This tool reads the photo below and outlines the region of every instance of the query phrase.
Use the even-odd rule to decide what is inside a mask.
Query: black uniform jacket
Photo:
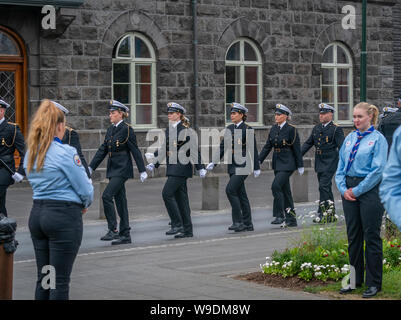
[[[163,145],[160,150],[166,150],[166,153],[162,152],[159,157],[159,149],[154,153],[155,157],[158,157],[158,162],[155,163],[155,167],[158,168],[163,160],[166,159],[166,176],[174,176],[191,178],[193,175],[193,166],[190,160],[187,164],[181,164],[179,157],[179,152],[182,147],[190,142],[190,136],[183,133],[179,134],[187,129],[181,122],[176,126],[177,132],[176,137],[170,137],[170,130],[174,130],[172,126],[166,129],[165,134],[165,139]],[[195,165],[196,169],[199,170],[204,169],[204,166],[201,162],[201,156],[198,147],[198,152],[197,159]],[[170,139],[175,139],[172,142],[173,150],[170,150]],[[186,153],[186,157],[190,157],[190,149],[188,149]],[[175,160],[177,161],[170,161],[171,158]],[[182,139],[184,135],[185,139]]]
[[[332,172],[336,171],[338,163],[339,157],[338,159],[339,150],[344,140],[344,134],[342,129],[332,122],[331,122],[324,127],[323,124],[319,124],[314,127],[310,136],[305,142],[302,147],[301,151],[303,156],[314,145],[316,150],[315,155],[315,172]]]
[[[146,171],[142,155],[137,145],[136,137],[132,128],[124,122],[122,122],[115,128],[113,124],[107,130],[103,144],[99,148],[89,166],[94,170],[95,170],[106,156],[108,156],[106,178],[116,177],[133,178],[133,168],[131,154],[134,158],[139,171],[140,172]]]
[[[378,127],[378,131],[380,131],[385,137],[388,143],[389,150],[390,152],[390,147],[392,143],[392,139],[394,131],[401,125],[401,108],[396,111],[397,112],[386,113],[381,120]]]
[[[69,127],[66,127],[64,137],[63,135],[62,143],[64,144],[68,144],[76,148],[78,154],[89,178],[90,176],[87,163],[82,152],[78,133],[73,129]]]
[[[299,168],[304,167],[301,152],[300,141],[299,136],[295,127],[287,122],[286,122],[281,130],[278,124],[272,125],[267,141],[259,155],[259,160],[262,164],[272,149],[274,149],[272,161],[272,166],[275,171],[293,171]]]
[[[227,166],[227,170],[230,175],[236,173],[236,168],[246,167],[247,164],[246,161],[251,161],[251,165],[249,174],[256,170],[260,170],[260,166],[257,146],[255,134],[252,141],[248,141],[249,143],[253,143],[253,154],[247,154],[247,133],[248,135],[248,140],[250,131],[246,131],[252,129],[252,127],[243,122],[236,128],[235,124],[230,124],[226,129],[226,134],[231,134],[231,150],[232,155],[231,158],[231,162]],[[246,160],[238,159],[239,163],[235,162],[234,150],[238,150],[240,147],[242,151],[241,155],[243,159],[246,158]],[[220,159],[222,159],[224,155],[225,151],[225,144],[223,139],[220,144]],[[235,136],[235,130],[242,130],[241,135]],[[251,150],[249,147],[248,145],[248,149]],[[237,147],[234,146],[237,145]]]
[[[25,172],[23,168],[23,164],[25,151],[25,145],[24,138],[17,124],[9,122],[5,120],[0,124],[0,159],[2,159],[11,170],[16,171],[14,155],[16,148],[20,156],[20,164],[17,172],[21,174],[21,175],[25,175]],[[11,174],[0,162],[0,185],[5,186],[12,185],[14,181],[11,176]]]

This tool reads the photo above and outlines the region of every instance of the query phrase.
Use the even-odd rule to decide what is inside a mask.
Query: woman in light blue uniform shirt
[[[380,197],[385,208],[390,218],[397,226],[401,231],[401,126],[395,130],[393,137],[387,164],[383,173],[383,179],[380,188]]]
[[[61,143],[65,130],[65,115],[68,111],[63,106],[48,100],[44,100],[35,114],[29,130],[27,155],[24,160],[24,168],[33,190],[33,205],[29,219],[29,227],[34,248],[37,266],[37,281],[35,295],[36,300],[67,300],[69,296],[69,285],[72,268],[81,243],[83,230],[82,216],[93,201],[93,189],[92,182],[88,177],[75,148]],[[42,268],[48,265],[53,266],[55,273],[55,288],[43,289],[42,280],[47,273],[42,273]]]
[[[386,162],[388,145],[384,136],[374,128],[379,112],[376,106],[361,102],[354,107],[353,119],[356,130],[349,134],[345,139],[340,150],[338,166],[335,179],[338,188],[341,193],[347,230],[350,265],[355,268],[355,284],[360,287],[364,281],[364,240],[366,245],[365,251],[366,269],[366,290],[363,294],[364,298],[374,297],[381,289],[382,281],[382,240],[380,236],[380,229],[384,209],[380,202],[379,193],[379,185]],[[342,294],[351,292],[354,288],[347,287],[340,290]]]

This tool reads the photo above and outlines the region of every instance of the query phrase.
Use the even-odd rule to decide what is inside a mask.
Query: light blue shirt
[[[387,158],[388,145],[384,136],[379,131],[375,130],[363,138],[362,139],[352,165],[346,174],[346,170],[350,154],[357,140],[357,133],[354,131],[347,136],[344,141],[339,152],[339,161],[335,178],[336,185],[341,194],[344,195],[345,191],[348,189],[346,185],[346,176],[355,177],[364,177],[364,180],[360,182],[358,186],[352,188],[353,194],[357,197],[365,193],[373,188],[380,182]]]
[[[381,200],[391,220],[396,224],[399,229],[401,229],[401,125],[394,133],[387,164],[383,173],[383,178],[379,189]]]
[[[85,208],[89,207],[93,200],[93,195],[94,189],[91,181],[87,175],[75,148],[69,145],[54,141],[53,140],[46,154],[43,167],[40,172],[36,172],[36,162],[33,169],[26,175],[33,190],[33,199],[38,200],[61,200],[74,202],[82,204]],[[24,168],[27,173],[27,162],[29,153],[29,149],[24,159]]]

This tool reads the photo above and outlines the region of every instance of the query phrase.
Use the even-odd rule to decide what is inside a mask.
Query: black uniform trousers
[[[0,185],[0,213],[2,213],[6,216],[7,216],[6,201],[6,195],[8,186],[2,185]]]
[[[187,177],[175,176],[168,176],[167,180],[162,191],[162,195],[167,211],[171,221],[171,228],[178,228],[183,227],[183,231],[185,234],[192,235],[193,231],[192,223],[190,214],[191,214],[187,189]]]
[[[83,206],[80,204],[66,201],[50,200],[34,200],[33,205],[29,219],[29,227],[34,248],[37,267],[37,279],[35,295],[35,300],[68,300],[69,296],[69,290],[70,276],[74,262],[81,244],[83,231],[82,214]],[[55,280],[55,288],[44,289],[42,283],[43,278],[50,273],[42,273],[42,268],[48,265],[54,267],[56,275]],[[44,283],[49,283],[44,278]]]
[[[382,282],[382,263],[383,257],[382,244],[382,240],[380,236],[380,230],[384,209],[380,201],[379,194],[379,184],[374,188],[358,197],[356,201],[349,201],[342,198],[344,212],[347,230],[349,259],[350,259],[350,265],[355,268],[356,276],[355,283],[359,285],[363,283],[364,275],[364,255],[366,263],[366,285],[381,288]],[[346,177],[346,182],[347,188],[352,188],[357,186],[364,178]],[[364,241],[366,245],[364,254]]]
[[[125,183],[128,178],[122,177],[111,177],[108,184],[105,189],[102,195],[102,199],[103,203],[104,211],[107,221],[109,230],[117,230],[117,219],[116,215],[115,206],[116,206],[118,215],[120,219],[119,230],[119,236],[130,236],[129,216],[128,212],[128,208],[126,196]]]
[[[273,217],[285,218],[285,209],[288,208],[294,209],[294,205],[291,191],[290,182],[290,177],[294,171],[274,171],[275,177],[272,184],[271,188],[274,199],[273,204]]]
[[[230,179],[226,187],[226,194],[231,205],[232,209],[232,220],[234,224],[238,223],[243,224],[247,226],[252,226],[251,209],[245,187],[245,179],[249,176],[245,175],[240,175],[230,174]]]
[[[329,200],[333,201],[333,207],[334,205],[334,197],[332,191],[332,179],[335,173],[335,171],[329,172],[331,171],[327,172],[318,172],[317,174],[319,186],[319,196],[320,202],[326,201]],[[319,206],[318,212],[321,213],[321,207]]]

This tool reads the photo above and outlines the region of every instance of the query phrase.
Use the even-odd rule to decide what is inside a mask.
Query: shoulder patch
[[[74,163],[78,166],[80,166],[78,167],[82,166],[82,163],[80,158],[78,154],[75,154],[73,158]]]

